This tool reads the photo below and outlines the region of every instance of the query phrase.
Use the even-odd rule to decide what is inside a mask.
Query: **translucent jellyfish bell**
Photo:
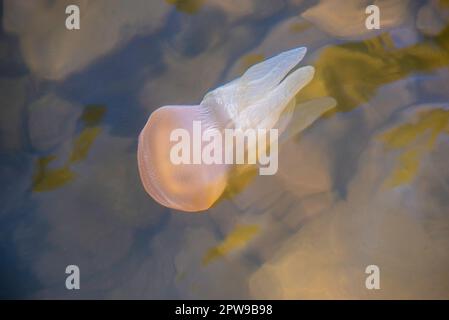
[[[159,203],[167,207],[184,211],[201,211],[210,208],[224,191],[232,168],[231,164],[180,163],[174,164],[170,157],[173,145],[170,139],[171,133],[177,129],[184,129],[193,137],[193,121],[201,122],[201,132],[214,131],[222,132],[227,128],[246,130],[251,129],[268,129],[277,128],[280,132],[286,128],[293,112],[284,112],[300,108],[301,105],[295,107],[295,96],[313,77],[315,68],[308,66],[291,71],[302,59],[307,49],[303,47],[287,51],[251,67],[239,78],[208,93],[199,105],[191,106],[165,106],[154,111],[140,134],[138,148],[138,164],[140,176],[144,187],[148,194]],[[329,105],[319,106],[315,109],[309,104],[305,104],[305,112],[300,113],[304,123],[298,126],[303,130],[324,112],[329,109]]]
[[[170,159],[170,153],[172,146],[170,139],[170,133],[179,128],[185,128],[193,137],[192,128],[193,121],[202,119],[203,106],[164,106],[153,112],[139,137],[138,152],[138,165],[141,179],[147,193],[164,206],[184,211],[200,211],[205,210],[211,206],[221,194],[226,186],[228,166],[224,164],[173,164]],[[207,128],[203,124],[202,129]]]

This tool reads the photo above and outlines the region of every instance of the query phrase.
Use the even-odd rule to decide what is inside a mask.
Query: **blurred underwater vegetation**
[[[70,169],[72,165],[85,159],[88,155],[89,151],[98,135],[101,131],[100,123],[106,111],[106,107],[102,105],[87,105],[84,110],[80,119],[82,126],[82,130],[73,142],[73,146],[68,159],[62,166],[55,168],[50,167],[52,161],[56,160],[56,156],[52,155],[41,156],[37,159],[35,173],[33,179],[33,191],[40,192],[50,191],[63,186],[73,180],[76,176],[75,172]]]
[[[311,82],[299,92],[296,98],[298,104],[326,96],[334,98],[337,102],[337,106],[326,113],[322,117],[331,117],[336,113],[349,112],[369,101],[381,86],[394,82],[419,73],[429,73],[440,68],[449,66],[449,23],[437,36],[427,37],[423,41],[404,48],[396,48],[390,35],[385,33],[370,39],[329,46],[323,49],[313,63],[315,70],[315,75]],[[382,140],[389,148],[406,148],[406,142],[400,146],[390,141],[396,141],[394,137],[398,134],[402,137],[407,136],[411,140],[420,135],[425,134],[427,130],[434,130],[429,137],[429,143],[433,144],[439,133],[447,132],[447,110],[434,110],[417,125],[406,125],[391,130],[390,134],[385,134]],[[401,154],[397,168],[386,185],[394,187],[411,182],[418,170],[420,157],[425,150],[418,151],[413,149]],[[257,175],[256,167],[247,165],[235,170],[232,175],[224,193],[217,203],[222,199],[229,198],[241,192]],[[242,71],[264,59],[264,55],[256,54],[251,54],[243,57],[241,61]]]
[[[200,9],[206,0],[166,0],[166,2],[170,4],[175,6],[177,10],[184,13],[193,14],[197,13]]]
[[[438,35],[430,37],[426,37],[423,41],[404,48],[396,48],[393,41],[388,33],[384,33],[376,37],[367,40],[326,47],[313,64],[317,70],[311,83],[304,88],[297,97],[298,102],[325,96],[331,96],[337,100],[337,107],[329,113],[350,111],[368,101],[381,86],[404,78],[412,74],[421,73],[428,73],[432,71],[449,65],[449,24]]]
[[[391,187],[396,187],[401,185],[410,183],[418,172],[421,158],[434,148],[437,140],[441,134],[449,134],[449,110],[442,108],[435,107],[430,110],[418,110],[415,118],[403,124],[399,124],[383,133],[378,138],[385,144],[385,148],[389,151],[399,151],[398,162],[395,168],[386,182],[386,186]]]
[[[202,261],[202,265],[206,266],[210,263],[216,260],[224,257],[233,251],[240,248],[244,247],[252,238],[258,234],[260,230],[260,226],[256,225],[237,225],[231,232],[227,234],[223,241],[216,246],[209,249],[204,256]]]

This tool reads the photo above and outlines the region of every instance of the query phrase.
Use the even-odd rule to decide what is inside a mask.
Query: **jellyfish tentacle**
[[[292,119],[289,122],[288,126],[279,139],[280,139],[281,144],[297,134],[303,131],[307,128],[312,124],[326,112],[330,110],[336,106],[337,102],[334,98],[330,97],[323,97],[300,103],[295,106],[293,114],[288,116]]]
[[[237,121],[236,127],[241,128],[244,130],[248,128],[257,128],[269,130],[275,126],[278,121],[281,114],[290,102],[302,88],[310,82],[314,74],[314,68],[311,66],[306,66],[296,70],[286,78],[276,87],[267,94],[266,97],[258,101],[242,111],[238,118],[234,120]]]
[[[276,88],[281,82],[291,71],[304,57],[307,51],[306,47],[299,47],[279,54],[269,59],[259,63],[249,68],[241,77],[234,80],[227,84],[213,90],[206,94],[201,104],[215,113],[218,118],[224,119],[228,118],[228,123],[235,119],[239,118],[240,113],[253,104],[262,99],[270,92]]]
[[[241,94],[242,102],[244,104],[253,102],[276,87],[287,75],[304,57],[307,51],[306,47],[300,47],[284,52],[251,67],[245,72],[241,78],[241,84],[239,88],[239,94]]]

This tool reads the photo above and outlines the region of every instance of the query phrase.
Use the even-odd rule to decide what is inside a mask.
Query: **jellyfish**
[[[208,209],[220,198],[226,187],[235,164],[222,162],[204,163],[200,162],[188,163],[174,163],[169,159],[173,147],[171,136],[175,129],[182,128],[191,135],[195,135],[193,123],[196,121],[201,123],[200,134],[204,135],[213,132],[222,132],[228,128],[244,131],[248,129],[263,129],[267,130],[275,128],[279,131],[281,141],[305,129],[321,115],[336,104],[332,98],[325,98],[296,105],[295,97],[301,89],[311,81],[314,75],[314,68],[310,66],[297,67],[307,52],[305,46],[284,52],[251,67],[240,77],[207,93],[199,105],[169,105],[158,108],[150,116],[139,136],[137,156],[140,178],[147,193],[156,201],[166,207],[187,212],[200,212]],[[248,145],[248,149],[256,146]]]

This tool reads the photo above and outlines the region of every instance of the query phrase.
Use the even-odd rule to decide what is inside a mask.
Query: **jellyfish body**
[[[182,163],[174,164],[170,157],[173,145],[169,138],[175,129],[182,128],[192,135],[193,121],[201,122],[201,134],[212,131],[221,132],[227,128],[243,130],[252,129],[270,129],[275,128],[282,132],[287,127],[294,109],[300,107],[295,105],[295,94],[313,78],[315,68],[307,66],[291,71],[302,59],[306,52],[306,48],[302,47],[287,51],[251,67],[240,77],[206,94],[199,105],[191,106],[165,106],[153,111],[139,137],[138,152],[138,164],[140,176],[145,189],[150,196],[162,205],[174,209],[193,212],[206,210],[211,207],[225,189],[232,165],[228,164]],[[312,112],[312,119],[306,119],[307,126],[330,107],[319,107]],[[306,108],[311,109],[310,103]]]
[[[228,165],[222,164],[173,164],[170,159],[170,154],[172,147],[170,140],[171,133],[178,128],[185,128],[192,135],[192,122],[203,118],[203,107],[199,106],[165,106],[152,113],[139,137],[138,152],[138,164],[140,176],[144,187],[147,192],[154,200],[167,207],[184,211],[200,211],[208,209],[222,193],[226,185]],[[207,128],[204,124],[201,128]]]

